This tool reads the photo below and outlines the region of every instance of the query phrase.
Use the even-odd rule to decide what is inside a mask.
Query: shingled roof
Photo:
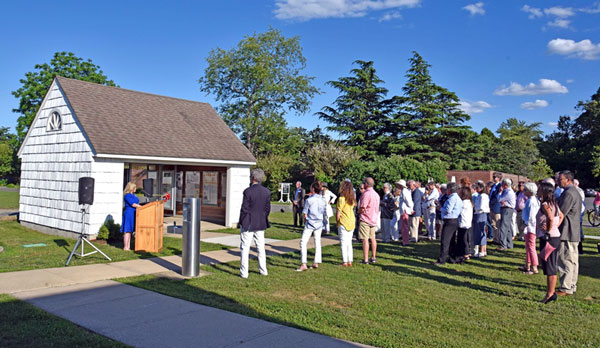
[[[58,82],[97,154],[162,157],[253,162],[257,161],[254,157],[209,104],[140,92],[61,77],[56,77]]]

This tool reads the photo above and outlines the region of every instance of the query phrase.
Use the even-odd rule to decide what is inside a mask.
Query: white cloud
[[[556,127],[558,126],[558,122],[548,122],[547,124],[552,127]]]
[[[545,100],[539,100],[539,99],[532,102],[526,102],[520,105],[522,109],[531,110],[548,107],[547,106],[550,104]]]
[[[571,21],[569,20],[557,18],[555,20],[547,23],[548,26],[553,27],[565,28],[569,28]]]
[[[533,19],[544,16],[543,15],[543,13],[541,9],[539,8],[535,8],[531,7],[528,5],[524,5],[521,9],[521,11],[528,13],[529,13],[528,19]]]
[[[551,16],[549,15],[555,16],[561,18],[566,18],[575,15],[575,11],[571,8],[570,7],[566,8],[557,6],[553,7],[544,9],[545,14]]]
[[[470,114],[481,113],[485,111],[485,109],[492,108],[492,105],[484,101],[469,102],[461,100],[458,107],[459,109],[468,114]]]
[[[529,6],[530,5],[524,5],[520,10],[529,14],[528,18],[533,19],[540,18],[545,16],[553,19],[547,23],[547,27],[561,28],[566,29],[571,28],[572,21],[568,18],[576,15],[576,11],[584,11],[581,9],[575,9],[571,7],[564,7],[556,6],[542,9]],[[547,29],[544,26],[543,29]]]
[[[421,0],[279,0],[276,2],[275,17],[279,19],[294,19],[304,21],[317,18],[325,18],[362,17],[371,11],[375,11],[405,8],[411,8],[420,5]]]
[[[471,16],[478,15],[484,15],[485,13],[485,9],[483,8],[484,4],[483,2],[477,2],[477,3],[466,5],[468,6],[463,7],[464,10],[469,11]]]
[[[379,20],[379,22],[389,21],[389,20],[402,18],[402,16],[400,12],[396,11],[394,12],[390,12],[383,15]]]
[[[575,82],[575,80],[573,79],[568,79],[567,78],[566,83],[572,84],[571,83]]]
[[[547,79],[540,79],[538,84],[530,83],[524,86],[518,83],[513,82],[507,87],[503,85],[495,90],[493,94],[502,96],[509,95],[513,96],[528,95],[555,94],[553,93],[568,93],[568,89],[555,80]]]
[[[578,10],[581,12],[582,12],[590,14],[595,14],[600,13],[600,2],[595,2],[593,6],[588,8],[582,8]]]
[[[591,40],[587,39],[576,42],[574,40],[557,38],[548,42],[547,46],[550,53],[564,55],[571,57],[580,58],[586,60],[594,60],[600,58],[600,44],[594,44]]]

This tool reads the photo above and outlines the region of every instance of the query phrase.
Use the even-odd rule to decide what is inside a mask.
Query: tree
[[[256,145],[265,134],[261,126],[270,123],[277,123],[281,126],[281,118],[286,110],[302,114],[308,111],[311,98],[320,91],[311,84],[314,78],[300,74],[306,65],[306,60],[302,53],[299,37],[285,38],[279,30],[271,28],[266,32],[245,37],[236,47],[229,50],[218,48],[211,50],[207,59],[208,66],[199,80],[200,90],[206,93],[215,95],[217,101],[222,103],[218,109],[222,118],[239,136],[253,154],[258,155],[261,151]]]
[[[338,174],[351,162],[359,159],[360,156],[351,148],[350,148],[336,142],[330,141],[328,142],[321,142],[311,145],[306,151],[306,165],[313,173],[316,179],[322,181],[332,184],[336,181]]]
[[[387,146],[389,139],[389,116],[397,98],[385,99],[388,90],[381,86],[385,82],[377,76],[373,61],[364,61],[358,60],[353,63],[359,66],[351,70],[352,76],[340,78],[336,81],[330,81],[326,83],[337,89],[340,94],[336,99],[333,106],[326,106],[316,115],[332,124],[326,129],[334,131],[345,137],[344,143],[354,148],[361,155],[367,158],[373,158],[377,155],[389,154]]]
[[[19,107],[12,111],[21,114],[17,121],[16,127],[19,144],[22,142],[38,110],[43,99],[55,76],[61,76],[111,86],[115,86],[114,82],[105,76],[99,66],[95,65],[90,59],[85,60],[76,56],[70,52],[56,52],[49,63],[38,64],[34,66],[34,71],[25,74],[25,78],[20,80],[22,86],[12,93],[15,97],[19,99]]]
[[[16,155],[18,147],[18,143],[17,138],[14,134],[9,133],[9,127],[0,127],[0,180],[7,180],[18,173],[18,159]]]
[[[598,146],[594,146],[593,150],[594,150],[591,155],[591,157],[589,161],[591,166],[591,173],[593,177],[597,179],[600,178],[600,146],[596,145]],[[597,181],[593,183],[590,186],[597,187],[596,185]]]
[[[264,170],[266,176],[265,185],[270,191],[273,198],[277,197],[277,192],[279,188],[279,183],[285,182],[289,182],[291,170],[295,163],[295,160],[286,155],[276,154],[268,154],[262,157],[258,157],[256,166]]]
[[[553,172],[544,159],[540,158],[533,164],[528,176],[529,179],[535,182],[549,177],[553,177]]]
[[[501,145],[501,147],[496,156],[501,170],[510,173],[527,176],[535,175],[533,168],[539,157],[539,151],[537,147],[537,142],[541,141],[542,132],[539,128],[542,123],[536,122],[528,124],[524,121],[517,120],[516,118],[509,118],[501,124],[497,131]]]
[[[597,168],[598,149],[600,149],[600,87],[588,101],[579,101],[576,107],[581,113],[577,118],[573,119],[568,116],[560,116],[556,131],[546,137],[545,141],[539,144],[539,150],[550,166],[555,171],[566,169],[572,170],[583,186],[596,186],[600,173]]]
[[[429,73],[429,65],[417,52],[413,52],[413,56],[409,59],[410,67],[406,75],[407,81],[403,89],[404,96],[400,99],[401,104],[392,120],[392,134],[396,136],[390,145],[391,152],[400,154],[421,160],[439,158],[451,164],[454,154],[461,152],[461,145],[466,137],[473,136],[470,132],[470,127],[462,124],[471,117],[459,109],[459,99],[456,94],[434,83]]]

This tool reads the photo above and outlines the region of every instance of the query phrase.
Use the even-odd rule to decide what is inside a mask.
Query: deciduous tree
[[[12,93],[15,97],[19,99],[19,107],[12,111],[21,114],[17,121],[16,129],[18,138],[21,144],[36,114],[45,95],[55,76],[61,76],[106,85],[115,86],[114,82],[105,76],[99,66],[95,65],[90,58],[85,60],[70,52],[56,52],[49,63],[38,64],[34,66],[34,71],[25,73],[25,78],[20,80],[22,86]]]
[[[301,73],[306,65],[306,60],[302,53],[299,37],[285,38],[279,30],[271,28],[265,32],[246,37],[233,48],[228,50],[218,48],[211,50],[207,59],[208,65],[199,81],[201,91],[214,95],[221,104],[218,109],[222,118],[239,136],[254,155],[258,156],[263,150],[257,147],[265,133],[265,125],[269,123],[278,123],[277,127],[287,126],[282,117],[287,110],[302,114],[308,111],[313,96],[320,92],[312,83],[313,78]]]

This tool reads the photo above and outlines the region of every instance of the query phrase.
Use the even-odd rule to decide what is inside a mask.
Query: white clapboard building
[[[196,197],[202,199],[202,218],[233,227],[238,221],[243,191],[249,184],[250,167],[256,160],[209,104],[145,93],[70,79],[57,76],[49,89],[18,153],[21,163],[19,218],[23,225],[47,233],[67,235],[81,230],[81,213],[78,201],[78,181],[80,177],[95,177],[94,199],[83,227],[87,234],[96,234],[108,217],[121,224],[123,205],[123,188],[128,181],[135,181],[140,188],[142,179],[153,178],[155,195],[165,196],[168,192],[171,198],[165,204],[165,215],[181,215],[183,198]]]

